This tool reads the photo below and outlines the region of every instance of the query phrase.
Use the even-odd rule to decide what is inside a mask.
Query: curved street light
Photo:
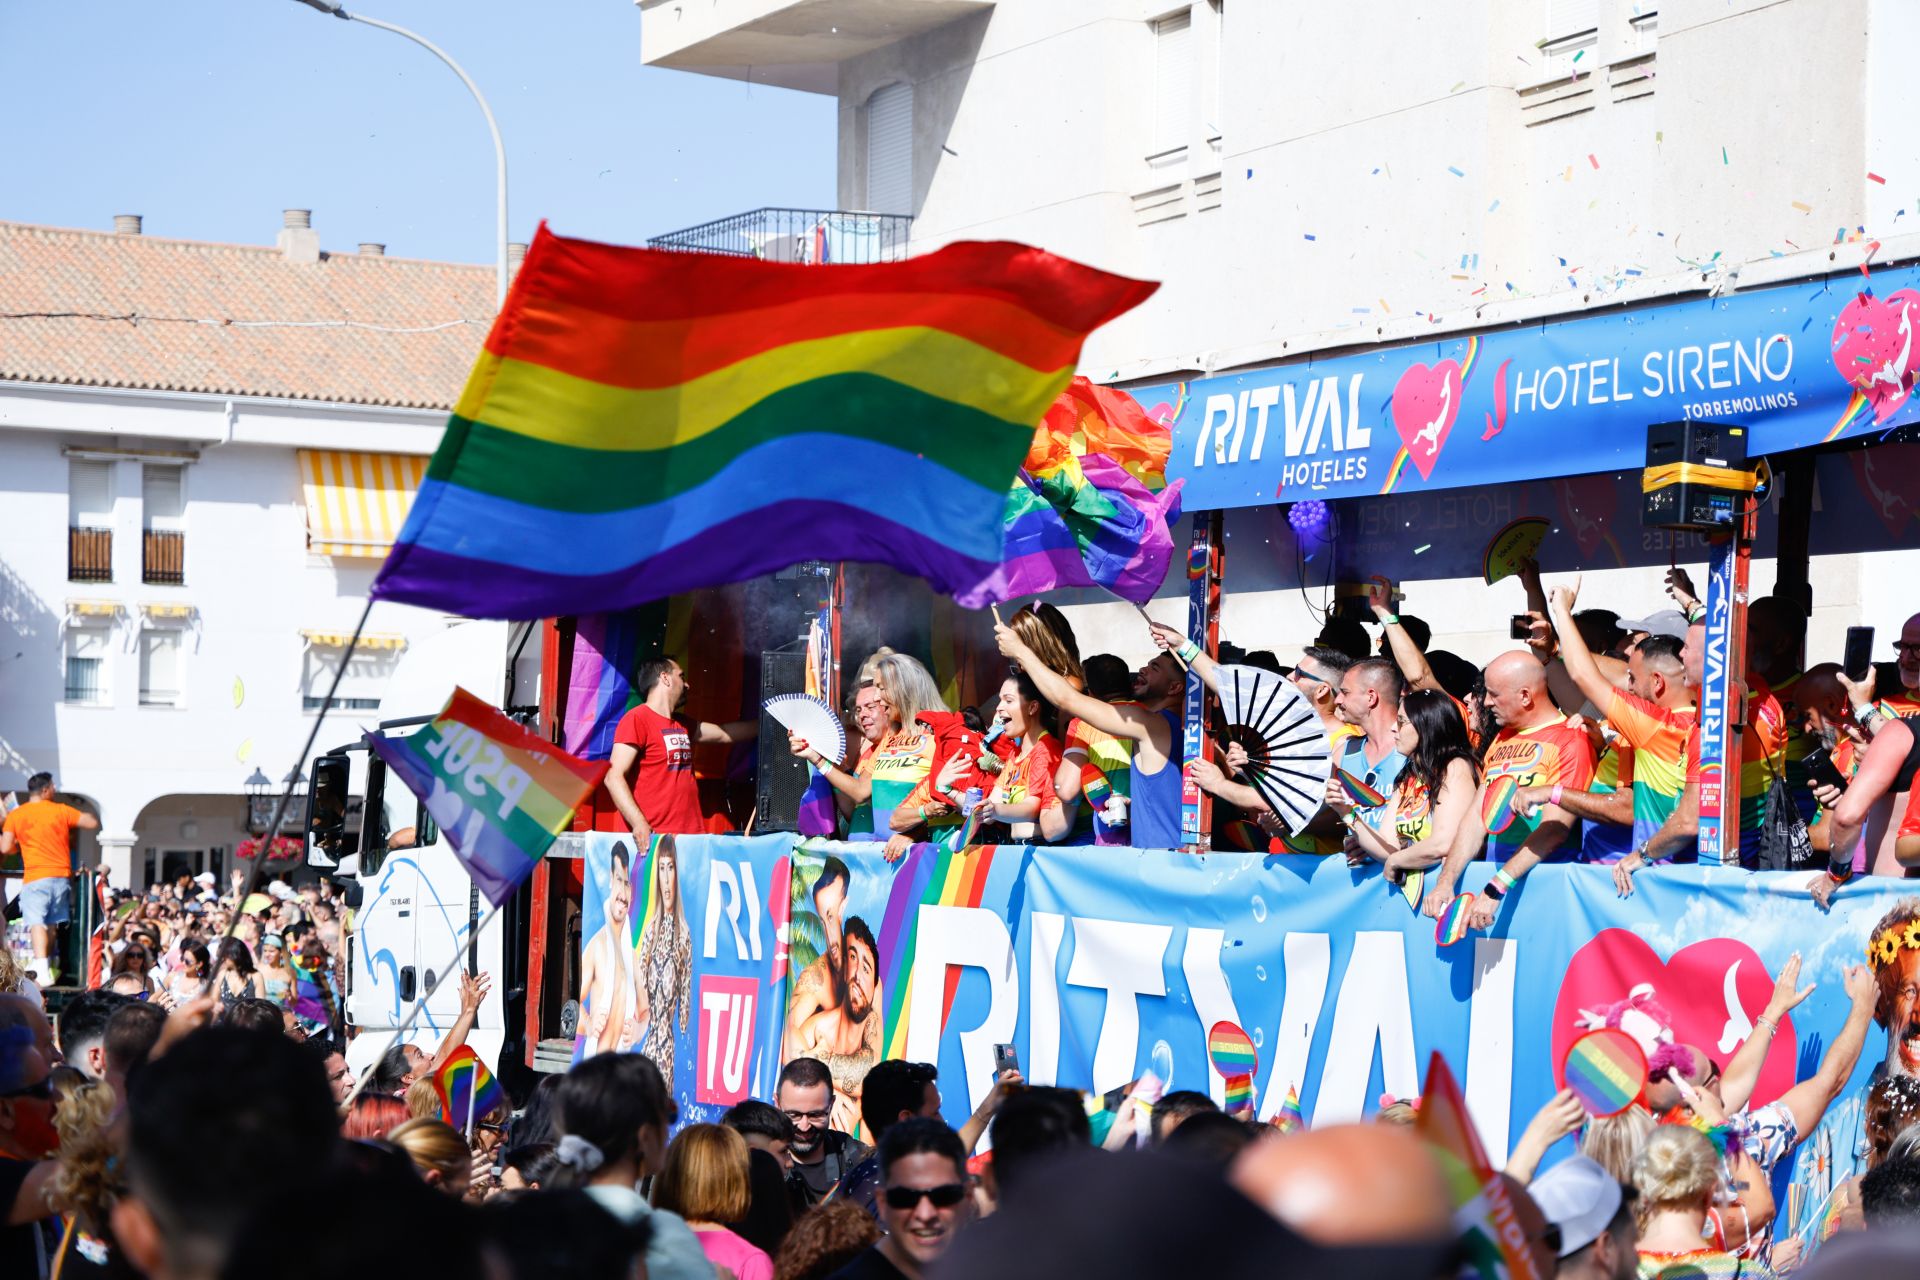
[[[483,112],[491,135],[496,155],[497,181],[497,243],[496,262],[497,304],[503,303],[508,286],[507,229],[508,223],[506,158],[503,144],[493,113],[476,83],[444,50],[420,35],[400,26],[346,11],[338,0],[296,0],[301,3],[340,19],[358,22],[403,36],[433,53],[461,79]]]

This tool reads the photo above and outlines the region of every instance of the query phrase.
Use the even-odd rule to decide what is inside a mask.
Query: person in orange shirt
[[[76,829],[99,829],[99,819],[55,800],[52,774],[41,771],[27,780],[28,801],[9,812],[0,828],[0,856],[10,856],[18,847],[24,866],[24,886],[20,895],[22,916],[31,929],[35,979],[43,987],[52,985],[55,976],[51,959],[55,929],[70,919],[71,832]]]

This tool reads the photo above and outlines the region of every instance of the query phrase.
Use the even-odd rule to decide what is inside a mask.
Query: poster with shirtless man
[[[654,1059],[672,1093],[679,1052],[678,1038],[688,1031],[691,1010],[692,940],[680,886],[678,850],[674,836],[655,836],[648,850],[636,856],[631,837],[595,832],[586,840],[580,977],[581,1009],[574,1050],[575,1062],[602,1052],[642,1052]]]
[[[878,914],[885,906],[885,886],[876,886],[870,903],[861,899],[847,865],[837,857],[821,857],[795,852],[791,881],[789,948],[793,976],[789,991],[783,1060],[808,1056],[826,1063],[834,1079],[831,1127],[856,1136],[860,1131],[859,1101],[866,1072],[882,1058],[885,1023],[879,948],[868,922],[849,905]]]

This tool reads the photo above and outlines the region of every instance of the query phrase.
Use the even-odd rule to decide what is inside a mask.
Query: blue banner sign
[[[1693,418],[1748,425],[1753,456],[1883,431],[1917,418],[1911,395],[1920,365],[1911,312],[1920,301],[1920,269],[1909,267],[1829,279],[1651,306],[1223,376],[1132,389],[1151,415],[1174,427],[1168,478],[1184,480],[1189,511],[1496,484],[1642,467],[1647,424]]]

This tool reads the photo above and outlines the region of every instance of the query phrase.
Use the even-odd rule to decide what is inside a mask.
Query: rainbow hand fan
[[[1241,665],[1221,665],[1217,670],[1220,709],[1232,737],[1247,747],[1250,759],[1245,772],[1254,789],[1295,836],[1301,833],[1321,807],[1333,765],[1331,751],[1317,713],[1305,696],[1291,681],[1264,669]]]
[[[1343,768],[1336,766],[1335,773],[1347,795],[1357,807],[1376,808],[1386,804],[1387,796],[1368,781]]]
[[[1570,1088],[1591,1116],[1602,1117],[1618,1115],[1640,1099],[1647,1085],[1648,1065],[1644,1051],[1631,1035],[1616,1028],[1601,1028],[1582,1036],[1570,1045],[1563,1063],[1561,1074],[1566,1087]]]
[[[762,701],[763,711],[791,733],[801,738],[828,761],[837,764],[845,758],[847,739],[845,726],[829,704],[820,698],[800,693],[779,694]]]
[[[1468,917],[1475,895],[1467,892],[1456,896],[1436,922],[1436,943],[1443,947],[1452,945],[1462,940],[1470,931]]]
[[[1511,775],[1503,775],[1489,780],[1482,801],[1482,812],[1489,835],[1499,835],[1511,827],[1517,816],[1514,806],[1514,800],[1519,788],[1518,779]]]
[[[1257,1067],[1257,1052],[1250,1038],[1242,1028],[1230,1021],[1223,1020],[1214,1023],[1208,1033],[1207,1050],[1212,1067],[1226,1080],[1243,1075],[1250,1076]]]

